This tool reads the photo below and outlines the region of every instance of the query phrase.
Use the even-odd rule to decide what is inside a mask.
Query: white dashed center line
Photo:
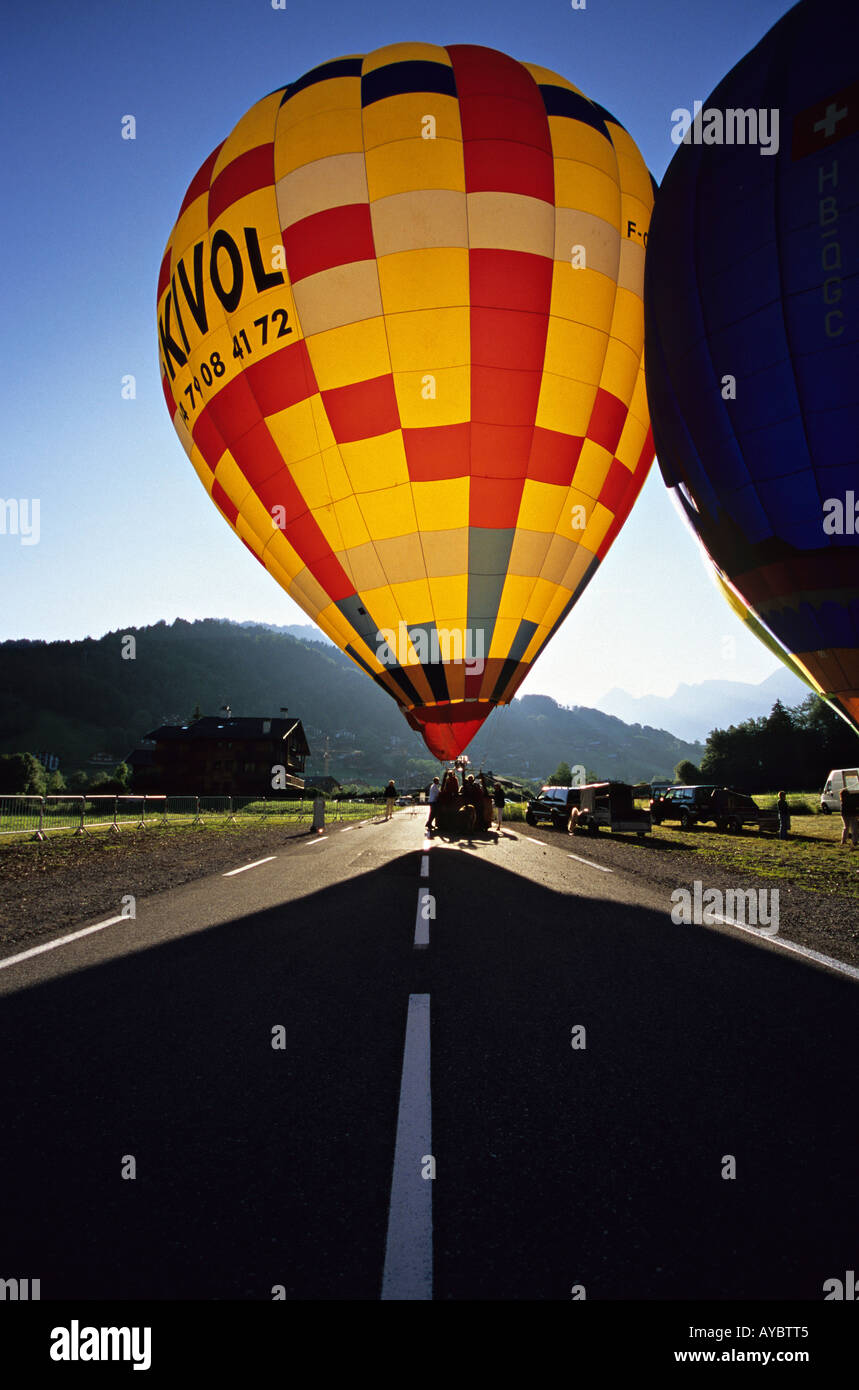
[[[426,948],[429,944],[429,924],[432,899],[428,889],[420,887],[418,894],[415,924],[414,948]]]
[[[430,1047],[430,998],[428,994],[412,994],[409,1000],[381,1296],[383,1301],[428,1301],[432,1299],[433,1278],[432,1213],[432,1178],[422,1176],[425,1166],[432,1157],[431,1132]]]

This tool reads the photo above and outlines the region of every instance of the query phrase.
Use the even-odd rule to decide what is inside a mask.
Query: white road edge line
[[[32,948],[10,957],[0,960],[0,969],[4,969],[40,954],[54,949],[123,921],[129,921],[133,919],[119,915],[112,917],[99,923]]]
[[[269,856],[265,858],[240,867],[221,875],[225,877],[233,876],[241,873],[265,863],[270,862],[276,858],[276,856]]]
[[[530,842],[535,844],[540,845],[545,847],[547,843],[535,838],[531,837],[527,837],[530,841]]]
[[[430,994],[412,994],[409,998],[392,1180],[381,1296],[382,1301],[431,1301],[433,1281],[432,1198],[432,1178],[422,1178],[423,1161],[431,1156]]]
[[[420,878],[428,878],[429,874],[429,857],[428,853],[423,853],[421,858],[420,873]]]
[[[345,826],[340,828],[344,832],[348,831],[356,827],[349,825],[351,826]]]
[[[423,904],[430,898],[429,890],[422,887],[418,891],[415,925],[414,949],[429,947],[429,915],[425,917],[422,911]]]
[[[329,837],[326,835],[322,835],[317,837],[311,841],[308,847],[312,847],[317,844],[321,843]]]
[[[781,949],[815,961],[859,981],[859,969],[834,959],[814,950],[765,933],[760,930],[716,914],[712,914],[712,922],[703,925],[712,925],[718,922],[732,927],[771,944]]]
[[[568,852],[568,857],[588,866],[597,869],[602,872],[613,873],[613,869],[607,867]]]

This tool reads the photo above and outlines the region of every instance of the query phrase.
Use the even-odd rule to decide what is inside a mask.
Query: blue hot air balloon
[[[674,125],[678,148],[656,199],[645,270],[646,381],[657,456],[663,476],[720,574],[784,653],[859,729],[859,11],[854,0],[803,0],[732,70],[707,99]]]

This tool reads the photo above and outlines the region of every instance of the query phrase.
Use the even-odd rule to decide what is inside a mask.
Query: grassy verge
[[[164,822],[155,815],[147,817],[145,830],[141,832],[135,816],[120,817],[118,835],[114,832],[109,819],[85,822],[87,834],[119,839],[130,835],[168,837],[202,829],[224,835],[243,833],[253,829],[309,829],[312,824],[312,812],[289,809],[272,809],[270,804],[266,815],[261,804],[246,807],[232,819],[220,813],[208,812],[203,814],[199,823],[195,825],[192,816],[171,816]],[[351,823],[383,814],[385,808],[377,803],[343,802],[335,808],[326,804],[325,825]],[[46,835],[45,843],[74,845],[82,837],[75,835],[76,821],[51,826],[51,818],[46,816],[44,824]],[[7,830],[0,824],[0,856],[5,845],[34,841],[34,829]]]
[[[663,825],[653,830],[653,837],[673,848],[695,853],[749,877],[784,881],[808,891],[826,894],[837,893],[843,896],[859,899],[859,852],[839,845],[842,827],[840,817],[824,817],[819,814],[792,817],[790,839],[782,841],[771,835],[760,835],[756,829],[746,830],[742,835],[721,834],[708,826],[686,831]]]

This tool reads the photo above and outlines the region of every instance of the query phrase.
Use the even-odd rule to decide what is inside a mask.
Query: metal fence
[[[29,834],[35,839],[44,840],[49,833],[64,831],[83,836],[95,829],[105,829],[115,835],[125,828],[140,830],[184,824],[200,826],[216,822],[229,824],[272,823],[280,825],[311,825],[313,818],[315,799],[258,798],[221,796],[111,795],[21,795],[0,797],[0,836]],[[381,808],[377,801],[324,801],[325,821],[362,820],[378,814]]]

